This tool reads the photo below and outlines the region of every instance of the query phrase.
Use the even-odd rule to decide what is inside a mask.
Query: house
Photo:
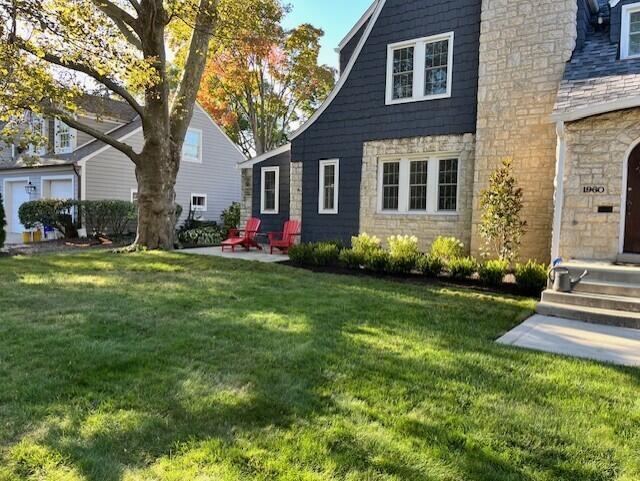
[[[541,261],[559,258],[607,261],[640,260],[640,0],[376,0],[339,45],[341,75],[338,84],[318,111],[291,136],[289,145],[241,163],[243,214],[261,217],[265,230],[278,230],[286,218],[302,220],[302,241],[345,240],[363,231],[383,238],[395,234],[417,235],[425,248],[439,235],[459,237],[475,256],[483,245],[477,231],[481,216],[480,194],[487,186],[490,175],[505,157],[513,158],[515,172],[524,191],[524,216],[528,225],[520,256]]]
[[[56,119],[45,119],[26,112],[32,131],[40,133],[48,141],[26,147],[23,152],[17,145],[0,145],[0,191],[3,195],[9,233],[19,233],[24,230],[18,218],[18,208],[26,201],[47,198],[59,198],[85,200],[135,200],[137,189],[134,165],[124,154],[84,133],[73,129]],[[240,200],[240,176],[236,168],[237,163],[245,159],[244,155],[201,107],[197,104],[184,144],[182,161],[176,182],[176,200],[183,208],[182,218],[186,217],[191,207],[203,220],[218,220],[221,213],[232,203]],[[140,119],[128,105],[122,102],[100,97],[85,97],[78,116],[83,122],[129,144],[139,151],[143,145],[143,133]]]

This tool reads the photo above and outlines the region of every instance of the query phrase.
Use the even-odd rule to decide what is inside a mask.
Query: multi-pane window
[[[69,153],[73,151],[73,147],[74,135],[73,130],[68,125],[61,121],[56,119],[54,124],[55,128],[55,152],[61,154],[65,153]]]
[[[183,156],[184,160],[194,162],[202,162],[202,131],[193,129],[189,129],[186,134],[183,145]]]
[[[191,194],[191,210],[197,212],[203,212],[207,210],[207,196],[204,194]]]
[[[412,161],[410,165],[409,196],[409,210],[417,211],[420,210],[426,210],[427,206],[427,192],[428,170],[428,161]]]
[[[444,94],[447,92],[448,66],[449,50],[449,39],[433,42],[425,44],[425,96]]]
[[[622,20],[621,31],[620,54],[621,58],[633,58],[640,57],[640,2],[622,6]]]
[[[629,18],[629,46],[628,55],[633,56],[640,55],[640,9],[639,11],[631,12]]]
[[[439,166],[438,195],[438,211],[455,211],[457,208],[457,201],[458,165],[458,159],[441,159]]]
[[[389,213],[414,215],[419,214],[438,214],[451,215],[457,213],[458,201],[458,189],[459,163],[457,159],[440,156],[436,154],[431,155],[425,154],[424,158],[414,158],[391,160],[384,160],[379,163],[378,172],[378,212],[382,214]]]
[[[32,137],[28,150],[30,154],[40,155],[45,155],[47,148],[47,123],[43,117],[30,111],[27,115],[28,117],[29,127]]]
[[[319,214],[336,214],[338,211],[338,199],[339,177],[339,161],[335,159],[333,160],[324,160],[320,161],[319,183]]]
[[[266,167],[262,169],[261,186],[261,213],[266,214],[278,214],[279,182],[279,167]]]
[[[391,104],[445,98],[451,96],[453,49],[454,32],[388,45],[387,86],[386,103]]]
[[[414,62],[414,47],[407,47],[397,49],[393,51],[393,100],[411,98],[413,94]]]
[[[399,206],[400,171],[400,162],[386,162],[382,164],[382,210],[398,210]]]

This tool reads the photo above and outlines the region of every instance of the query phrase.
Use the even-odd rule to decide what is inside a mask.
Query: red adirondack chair
[[[248,252],[252,246],[262,250],[262,246],[259,245],[255,239],[260,227],[261,220],[256,218],[250,218],[247,222],[244,230],[236,229],[230,229],[229,234],[229,238],[221,243],[223,253],[226,247],[231,249],[234,253],[237,246],[243,246]]]
[[[285,254],[287,253],[290,247],[294,245],[296,237],[301,235],[301,225],[300,221],[294,220],[285,221],[284,227],[282,232],[272,232],[268,233],[270,249],[272,255],[275,248],[281,251]]]

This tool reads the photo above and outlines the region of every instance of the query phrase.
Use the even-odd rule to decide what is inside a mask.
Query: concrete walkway
[[[194,248],[181,250],[182,253],[219,257],[267,263],[274,263],[288,261],[289,259],[288,255],[276,254],[272,255],[266,250],[260,251],[253,249],[248,252],[242,249],[237,249],[235,253],[234,253],[227,249],[223,254],[221,247],[209,247],[205,248]]]
[[[599,361],[628,366],[640,366],[640,330],[601,325],[539,315],[535,315],[508,333],[497,341],[502,344]]]

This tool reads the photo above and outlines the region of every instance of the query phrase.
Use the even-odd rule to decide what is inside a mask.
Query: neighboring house
[[[492,171],[507,157],[512,157],[519,182],[524,191],[524,216],[528,224],[521,257],[548,261],[550,257],[614,260],[621,254],[640,254],[640,1],[622,0],[376,0],[339,46],[341,78],[322,107],[291,136],[291,144],[240,164],[243,171],[243,214],[261,217],[265,230],[278,230],[287,218],[302,219],[303,241],[338,239],[349,242],[350,237],[363,231],[383,238],[395,234],[416,234],[425,249],[437,235],[457,236],[477,255],[483,245],[477,230],[481,215],[479,199]]]
[[[48,140],[48,147],[28,146],[23,153],[16,145],[5,145],[0,151],[0,190],[4,199],[8,233],[18,233],[24,231],[18,217],[18,209],[25,201],[46,198],[56,198],[90,200],[135,200],[137,191],[134,165],[128,157],[111,147],[54,119],[46,119],[27,113],[32,129],[39,132]],[[240,176],[235,165],[246,157],[201,107],[197,105],[184,143],[183,156],[176,184],[176,200],[183,208],[183,220],[188,214],[190,208],[198,212],[199,217],[206,220],[218,220],[221,213],[232,203],[240,200]],[[125,103],[98,97],[87,97],[78,116],[82,121],[131,145],[137,152],[143,147],[143,135],[140,119]],[[34,193],[27,193],[29,183]]]

